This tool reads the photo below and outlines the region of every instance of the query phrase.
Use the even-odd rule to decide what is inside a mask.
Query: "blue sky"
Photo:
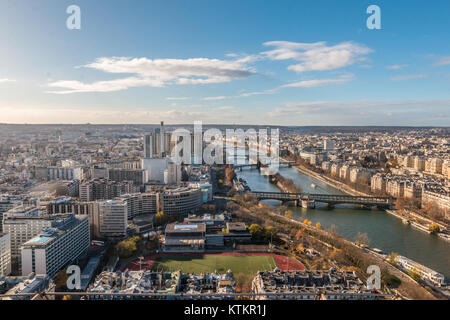
[[[161,120],[171,123],[190,123],[199,119],[205,123],[299,125],[421,125],[448,126],[450,118],[450,23],[449,18],[450,2],[446,0],[433,1],[432,5],[424,1],[365,1],[357,0],[335,1],[198,1],[137,1],[73,1],[51,0],[43,1],[3,0],[0,4],[0,38],[2,42],[0,53],[0,122],[27,123],[157,123]],[[381,8],[381,30],[369,30],[366,26],[366,8],[373,3]],[[66,29],[66,8],[74,3],[81,8],[81,30]]]

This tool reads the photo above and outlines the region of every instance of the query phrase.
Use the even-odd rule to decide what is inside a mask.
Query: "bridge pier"
[[[307,208],[314,209],[315,207],[315,200],[302,200],[301,203],[302,208]]]

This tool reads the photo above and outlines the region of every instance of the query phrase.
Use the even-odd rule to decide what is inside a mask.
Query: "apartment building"
[[[126,236],[126,234],[128,223],[128,209],[126,201],[115,199],[116,200],[111,200],[99,202],[98,215],[95,219],[98,224],[94,223],[94,235],[99,237],[106,238],[122,238]]]
[[[38,275],[47,275],[52,278],[63,268],[74,261],[84,253],[86,252],[90,244],[89,225],[88,216],[71,214],[55,221],[51,227],[44,228],[37,236],[24,243],[21,249],[22,271],[22,275],[27,275],[32,272]]]
[[[11,253],[10,234],[8,233],[1,233],[0,231],[0,277],[6,276],[10,274],[11,272]]]
[[[42,228],[51,226],[52,220],[48,219],[41,215],[41,213],[39,209],[35,207],[25,207],[21,206],[21,207],[16,208],[9,211],[4,214],[3,225],[3,232],[10,234],[10,244],[12,263],[20,265],[20,249],[21,245],[35,236],[42,230]]]

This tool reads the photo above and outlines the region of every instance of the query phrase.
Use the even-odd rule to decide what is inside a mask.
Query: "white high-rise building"
[[[10,234],[10,245],[12,260],[20,264],[20,249],[21,245],[35,236],[45,227],[51,226],[51,220],[44,219],[39,209],[35,207],[27,207],[21,206],[8,211],[9,212],[4,213],[3,224],[3,232]]]
[[[323,141],[324,146],[324,150],[327,151],[334,150],[334,143],[333,141],[328,139],[324,139],[324,143]]]
[[[39,235],[24,243],[21,249],[22,271],[22,275],[26,276],[32,272],[38,275],[47,275],[52,278],[63,268],[74,261],[87,251],[90,244],[89,225],[89,221],[88,216],[69,214],[55,222],[51,227],[44,228]]]
[[[121,238],[126,236],[127,225],[128,215],[128,209],[126,201],[118,200],[107,200],[109,201],[100,202],[99,205],[98,231],[96,232],[98,236],[102,237],[111,238]]]
[[[10,234],[8,233],[1,233],[0,231],[0,277],[9,275],[11,272],[11,251],[10,238]]]
[[[177,165],[177,164],[173,162],[169,162],[167,168],[164,173],[164,183],[167,184],[177,184],[181,183],[181,176],[182,172],[181,169],[181,165]]]

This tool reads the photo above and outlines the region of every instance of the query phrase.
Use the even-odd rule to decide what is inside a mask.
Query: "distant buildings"
[[[22,245],[21,253],[22,271],[23,276],[33,273],[40,275],[47,275],[51,277],[55,276],[59,270],[75,260],[88,250],[90,243],[88,216],[83,216],[70,214],[53,222],[51,227],[44,228],[39,234]]]

